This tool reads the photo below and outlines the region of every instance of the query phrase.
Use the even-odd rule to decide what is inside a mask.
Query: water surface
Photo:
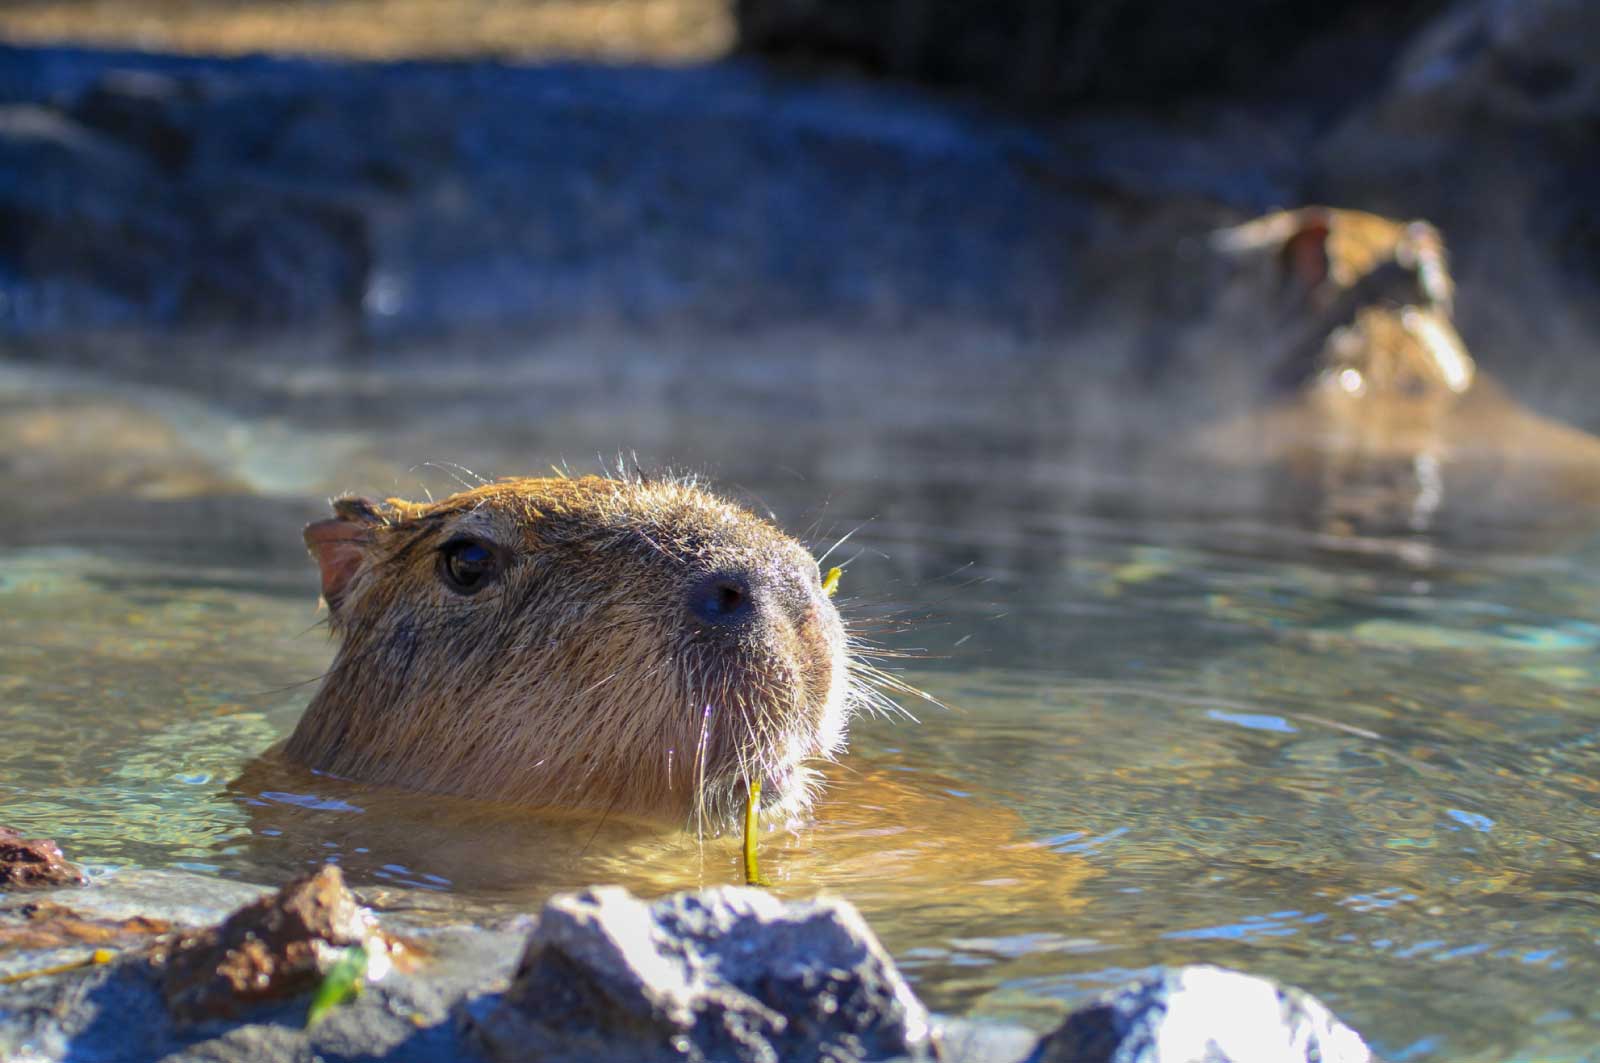
[[[907,701],[919,723],[863,718],[815,816],[766,840],[766,868],[785,894],[835,890],[859,904],[933,1008],[1047,1025],[1084,998],[1157,963],[1216,962],[1286,979],[1318,993],[1394,1060],[1592,1060],[1600,1033],[1600,657],[1600,546],[1586,534],[1489,545],[1440,534],[1343,544],[1248,507],[1177,505],[1196,485],[1161,481],[1111,415],[1035,365],[939,375],[915,360],[869,368],[856,352],[808,353],[806,372],[720,350],[622,350],[591,358],[555,357],[548,345],[508,364],[425,358],[405,366],[233,368],[149,383],[12,366],[0,373],[6,509],[0,540],[0,821],[54,838],[93,868],[180,867],[270,884],[316,861],[338,860],[378,901],[488,916],[536,906],[554,890],[613,880],[647,893],[737,880],[736,840],[533,817],[519,810],[381,791],[257,761],[291,727],[332,655],[297,531],[337,491],[436,496],[462,478],[628,462],[699,470],[824,550],[847,533],[842,609],[896,652],[901,673],[943,705]]]

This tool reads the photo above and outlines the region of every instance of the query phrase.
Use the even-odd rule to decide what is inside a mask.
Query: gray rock
[[[929,1017],[857,911],[841,899],[787,902],[761,890],[730,887],[676,895],[648,905],[615,886],[555,898],[546,906],[501,1005],[479,1020],[479,1034],[496,1061],[633,1060],[841,1061],[931,1057],[933,1040]]]
[[[1045,1037],[1030,1063],[1369,1063],[1373,1058],[1359,1034],[1340,1022],[1324,1005],[1305,992],[1250,975],[1209,966],[1191,966],[1162,971],[1114,991],[1070,1015],[1057,1030]]]
[[[1082,1008],[1042,1040],[1025,1029],[999,1023],[930,1018],[854,908],[839,899],[789,903],[763,891],[729,888],[676,895],[648,905],[619,888],[600,888],[552,900],[529,936],[527,917],[488,926],[465,910],[442,926],[434,913],[418,924],[399,911],[383,917],[385,926],[415,940],[427,961],[415,970],[395,970],[308,1031],[304,996],[263,1005],[238,1018],[179,1024],[162,997],[163,972],[135,935],[103,941],[122,952],[113,962],[23,980],[0,989],[0,1059],[94,1063],[160,1058],[175,1063],[283,1063],[327,1059],[427,1063],[698,1060],[849,1061],[870,1059],[969,1063],[1370,1063],[1363,1040],[1305,993],[1243,974],[1201,966],[1163,971]],[[146,871],[112,874],[83,888],[10,897],[0,904],[0,928],[25,916],[14,906],[71,903],[83,920],[156,919],[180,925],[215,922],[262,890],[179,872]],[[0,955],[0,969],[9,974],[83,960],[88,944],[69,943]]]

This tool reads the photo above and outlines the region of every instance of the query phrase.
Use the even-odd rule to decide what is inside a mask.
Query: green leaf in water
[[[369,957],[367,946],[362,944],[345,948],[329,969],[318,986],[311,1001],[306,1024],[308,1029],[313,1027],[339,1006],[351,1000],[359,994],[368,969]]]

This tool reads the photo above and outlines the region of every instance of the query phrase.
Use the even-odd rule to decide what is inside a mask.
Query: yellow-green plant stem
[[[759,780],[752,779],[748,782],[747,799],[744,824],[743,861],[745,881],[747,885],[766,886],[770,884],[761,875],[758,862],[759,824],[759,817],[761,786]]]
[[[94,950],[87,958],[67,963],[9,975],[0,976],[0,985],[16,984],[30,979],[64,973],[83,968],[109,963],[115,956],[113,950],[101,948]]]
[[[822,588],[825,594],[830,598],[834,596],[838,588],[842,574],[842,569],[836,566],[829,569],[822,581]]]

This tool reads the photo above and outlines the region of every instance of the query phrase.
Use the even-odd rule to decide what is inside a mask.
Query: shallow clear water
[[[55,838],[91,867],[176,866],[269,883],[320,859],[339,859],[363,887],[419,886],[451,913],[532,908],[555,889],[615,880],[647,893],[737,879],[737,842],[536,818],[516,810],[372,790],[254,760],[291,728],[331,655],[297,530],[331,492],[448,492],[450,461],[489,475],[598,467],[591,454],[637,450],[640,461],[700,469],[822,548],[851,530],[841,605],[902,652],[902,673],[948,707],[908,703],[919,724],[862,719],[813,819],[767,839],[764,865],[786,894],[830,888],[857,902],[934,1008],[1046,1024],[1083,998],[1156,963],[1217,962],[1287,979],[1319,994],[1393,1060],[1594,1060],[1600,1017],[1600,543],[1585,535],[1482,547],[1458,536],[1339,543],[1252,510],[1170,505],[1170,493],[1093,402],[1067,406],[1066,383],[1026,368],[941,377],[912,362],[868,370],[849,352],[809,359],[804,374],[716,352],[553,358],[513,367],[288,368],[147,386],[12,367],[0,373],[5,518],[0,536],[0,822]],[[43,423],[54,409],[88,434]]]

